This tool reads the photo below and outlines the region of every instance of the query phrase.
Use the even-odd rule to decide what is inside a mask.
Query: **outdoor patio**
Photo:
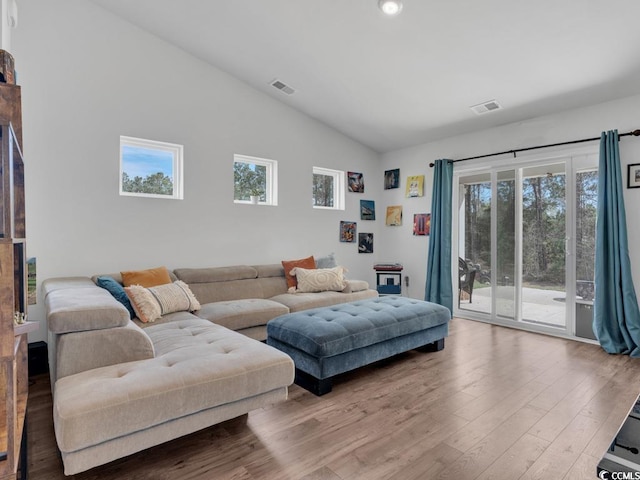
[[[527,287],[523,287],[522,291],[523,295],[522,314],[524,321],[547,325],[564,327],[566,314],[566,293],[561,291],[547,290]],[[491,288],[488,286],[474,289],[472,299],[473,303],[469,303],[468,296],[464,292],[460,305],[460,309],[477,312],[491,313]],[[514,286],[502,286],[497,288],[497,314],[509,318],[514,318]]]

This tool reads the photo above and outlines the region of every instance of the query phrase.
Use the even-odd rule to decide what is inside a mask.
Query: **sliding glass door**
[[[459,266],[459,300],[456,315],[556,333],[589,337],[580,327],[589,315],[593,297],[593,260],[595,253],[595,209],[597,182],[597,155],[593,153],[577,155],[519,160],[508,168],[498,165],[456,169],[455,182],[458,206],[454,223],[457,227],[457,249],[455,261]]]
[[[566,183],[566,163],[556,163],[532,166],[521,169],[522,238],[522,321],[562,328],[566,327],[566,243],[569,236],[567,232]]]

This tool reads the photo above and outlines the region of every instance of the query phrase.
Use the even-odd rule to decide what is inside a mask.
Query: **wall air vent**
[[[275,88],[288,95],[295,93],[295,89],[291,87],[283,82],[277,79],[276,79],[271,82],[271,86]]]
[[[502,109],[501,105],[495,100],[489,100],[491,101],[484,102],[480,104],[470,107],[473,112],[478,115],[484,114],[493,111],[497,110]]]

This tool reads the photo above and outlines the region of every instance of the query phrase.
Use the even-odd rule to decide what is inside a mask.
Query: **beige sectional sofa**
[[[100,287],[89,277],[55,278],[42,282],[49,330],[50,367],[54,400],[54,423],[56,437],[67,475],[74,474],[285,399],[294,377],[294,362],[285,354],[259,341],[266,339],[266,322],[286,313],[378,296],[365,282],[351,281],[344,290],[313,293],[288,293],[282,265],[270,265],[175,269],[170,279],[185,281],[202,306],[195,312],[180,311],[166,315],[154,322],[145,324],[131,318],[127,309],[106,290]],[[122,280],[118,274],[111,274],[116,281]]]

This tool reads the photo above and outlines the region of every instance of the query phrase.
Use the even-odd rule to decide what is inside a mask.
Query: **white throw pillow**
[[[296,267],[290,271],[291,275],[295,275],[297,279],[297,292],[306,293],[312,293],[326,291],[342,291],[347,285],[344,275],[344,269],[341,265],[333,268],[317,269],[305,269],[300,267]]]
[[[138,318],[145,323],[152,322],[166,314],[181,311],[188,311],[192,312],[201,308],[200,304],[189,288],[186,283],[179,280],[173,283],[147,288],[137,285],[132,285],[124,288]]]

